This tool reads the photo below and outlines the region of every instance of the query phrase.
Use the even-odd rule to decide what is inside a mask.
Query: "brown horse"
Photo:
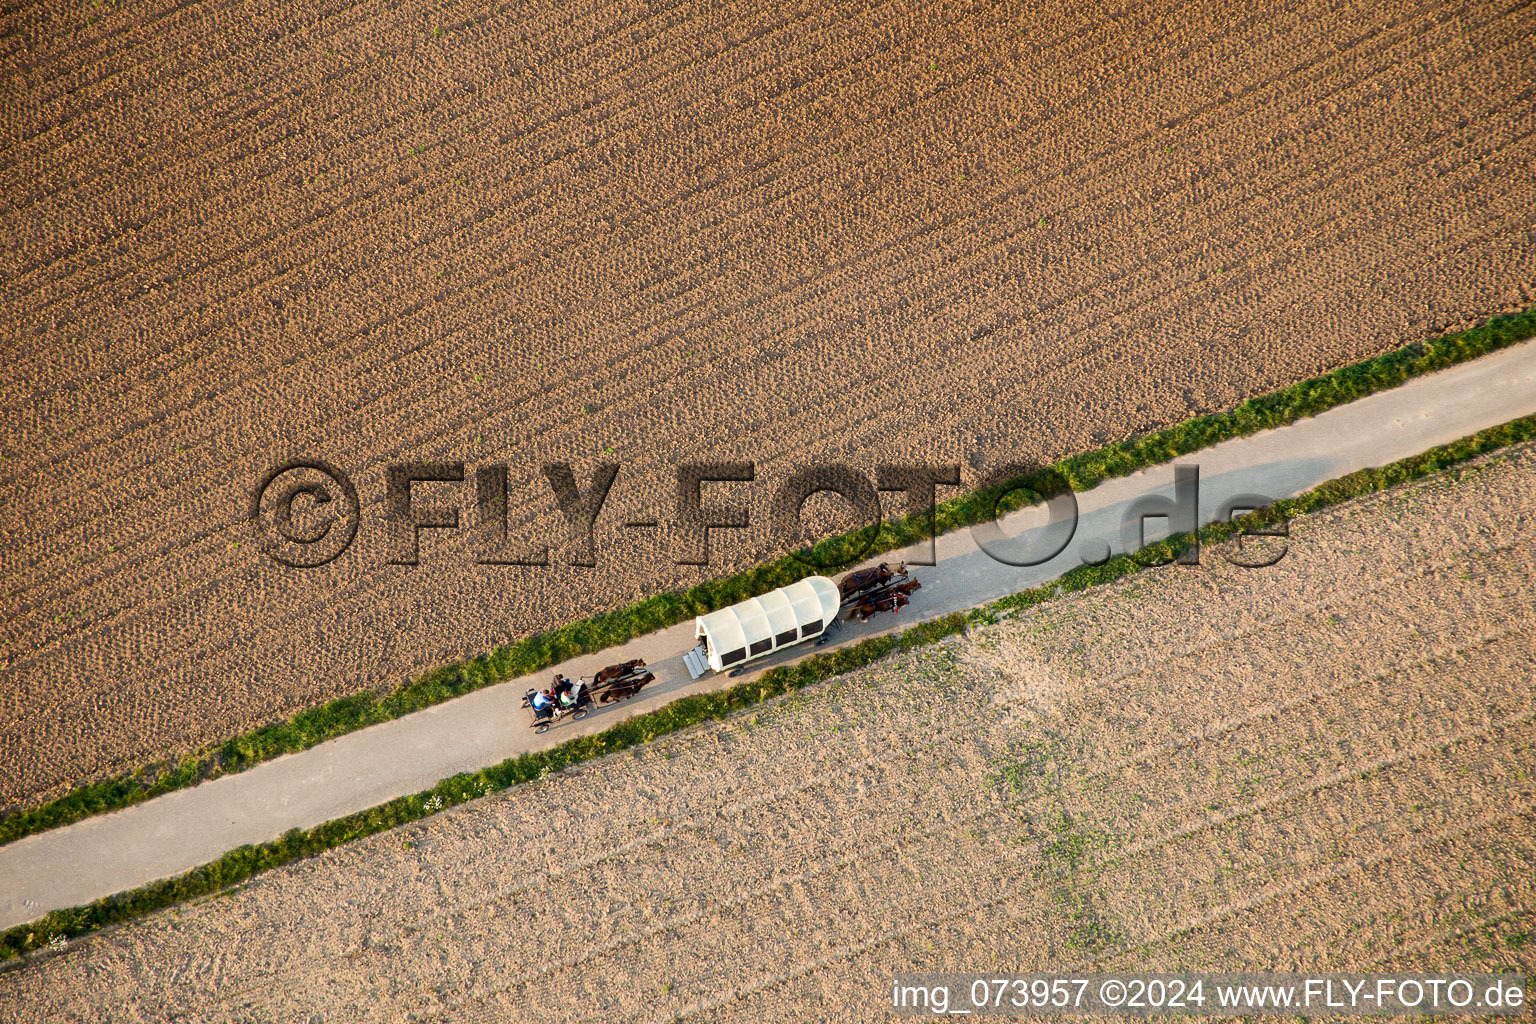
[[[643,686],[655,679],[655,675],[647,671],[624,678],[620,681],[608,684],[597,694],[599,702],[604,704],[631,697],[640,691]],[[640,668],[645,663],[640,662]]]
[[[855,610],[850,619],[857,616],[865,620],[876,611],[896,610],[908,603],[911,594],[922,587],[920,581],[913,576],[900,581],[877,587],[856,596],[852,604]],[[893,595],[900,596],[900,602],[893,604],[890,600]]]
[[[630,661],[616,665],[610,666],[597,673],[593,680],[594,685],[606,682],[620,677],[627,674],[637,668],[644,667],[647,663],[642,659],[635,659]]]
[[[898,612],[910,602],[910,598],[898,589],[894,588],[879,595],[863,598],[855,607],[849,616],[849,620],[857,618],[861,621],[867,621],[872,615],[885,611]]]
[[[886,583],[897,577],[907,578],[908,571],[904,562],[893,571],[887,563],[882,563],[878,566],[849,574],[839,584],[840,596],[845,599],[855,596],[862,592]]]

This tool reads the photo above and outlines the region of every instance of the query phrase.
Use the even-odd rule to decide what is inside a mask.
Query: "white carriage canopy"
[[[696,619],[696,637],[705,643],[709,666],[717,671],[766,654],[776,649],[820,634],[835,618],[840,606],[840,594],[837,585],[827,577],[813,576]]]

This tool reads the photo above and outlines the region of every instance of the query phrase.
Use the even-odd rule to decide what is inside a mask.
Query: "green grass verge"
[[[709,721],[870,664],[890,654],[912,650],[998,620],[1000,614],[1045,603],[1063,595],[1099,586],[1172,561],[1192,540],[1182,533],[1097,566],[1082,566],[1049,583],[1001,598],[964,613],[951,613],[897,633],[882,635],[765,672],[760,678],[718,692],[686,696],[594,735],[575,738],[548,750],[521,755],[486,769],[447,778],[432,788],[307,830],[294,829],[273,842],[244,846],[187,873],[81,906],[52,912],[37,921],[0,933],[0,959],[15,958],[61,937],[70,938],[228,888],[259,873],[428,816],[439,810]],[[1495,427],[1384,467],[1356,472],[1229,523],[1211,523],[1198,533],[1201,544],[1219,543],[1246,529],[1258,529],[1438,472],[1513,444],[1536,439],[1536,415]]]
[[[811,575],[814,571],[802,560],[785,556],[734,576],[707,581],[683,592],[670,592],[526,638],[463,662],[434,669],[386,694],[366,693],[343,698],[171,762],[154,763],[127,775],[84,785],[50,802],[12,812],[0,820],[0,844],[117,809],[309,747],[360,728],[389,721],[489,685],[530,674],[581,655],[593,653]],[[1520,313],[1494,318],[1468,331],[1420,342],[1243,403],[1234,410],[1205,416],[1071,458],[1000,487],[976,491],[939,504],[930,530],[925,517],[884,523],[872,547],[864,549],[857,532],[829,539],[816,546],[815,557],[823,565],[841,564],[989,520],[997,514],[1029,503],[1024,491],[1050,494],[1069,484],[1076,492],[1233,438],[1284,425],[1536,336],[1535,307]]]

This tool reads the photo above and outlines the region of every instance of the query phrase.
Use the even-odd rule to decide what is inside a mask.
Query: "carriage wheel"
[[[534,727],[535,734],[541,734],[547,731],[551,723],[547,721],[537,723]]]
[[[591,708],[583,708],[576,710],[572,715],[573,720],[579,720],[585,718],[588,714]]]

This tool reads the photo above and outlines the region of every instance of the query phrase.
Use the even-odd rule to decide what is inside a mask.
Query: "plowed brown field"
[[[1288,556],[1271,570],[1239,570],[1215,558],[1076,596],[738,716],[266,874],[240,890],[127,926],[0,977],[0,1006],[16,1021],[663,1021],[676,1019],[759,1022],[880,1020],[895,971],[1191,970],[1441,971],[1535,967],[1536,858],[1536,570],[1529,543],[1536,520],[1536,444],[1501,458],[1298,522]]]
[[[0,469],[0,805],[32,801],[74,782],[206,743],[341,694],[378,687],[548,625],[750,563],[774,548],[765,525],[717,539],[708,570],[675,567],[669,545],[673,462],[754,458],[760,482],[716,490],[750,495],[763,525],[772,483],[809,460],[962,462],[969,485],[987,468],[1021,458],[1048,460],[1198,413],[1531,300],[1536,234],[1536,8],[1514,3],[789,3],[472,2],[82,3],[9,4],[2,24]],[[385,564],[384,465],[409,458],[512,464],[512,536],[565,535],[537,462],[570,459],[583,480],[603,457],[623,463],[600,530],[599,569],[479,567],[464,536],[429,535],[416,569]],[[365,506],[357,542],[326,569],[286,570],[257,551],[244,511],[260,474],[292,456],[322,457],[352,473]],[[619,526],[640,517],[663,520],[659,533]]]

